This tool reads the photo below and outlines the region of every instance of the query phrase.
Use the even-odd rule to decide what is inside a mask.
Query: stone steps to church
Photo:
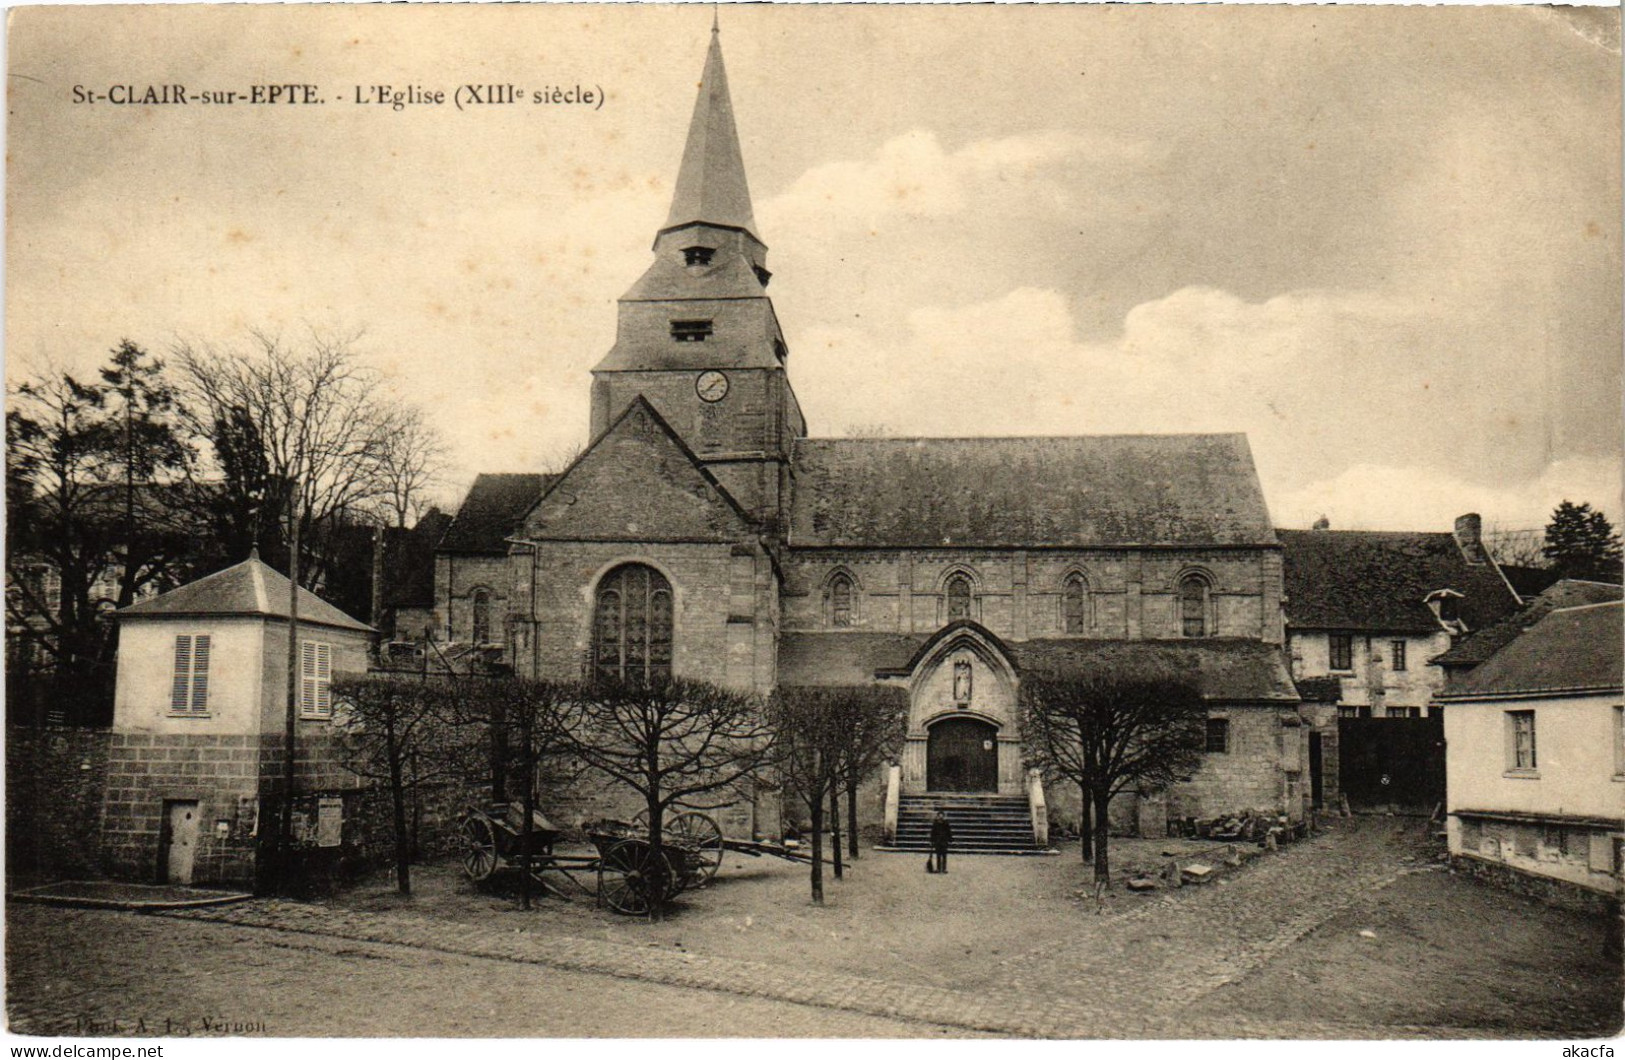
[[[1025,797],[976,794],[931,793],[905,796],[900,799],[895,840],[892,845],[881,848],[903,852],[926,852],[930,850],[930,830],[935,813],[940,810],[945,814],[953,831],[952,852],[958,854],[1031,854],[1044,852],[1035,844],[1028,803]]]

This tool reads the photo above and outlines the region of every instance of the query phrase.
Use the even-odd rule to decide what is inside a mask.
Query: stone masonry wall
[[[258,814],[259,736],[237,735],[111,733],[105,802],[103,848],[105,868],[114,876],[140,881],[161,881],[166,873],[162,860],[165,802],[171,800],[196,801],[199,824],[193,867],[193,883],[243,886],[253,882],[254,834]],[[225,822],[224,831],[217,830],[217,822]]]
[[[110,735],[106,730],[8,727],[6,738],[6,849],[8,881],[101,876],[100,840]]]

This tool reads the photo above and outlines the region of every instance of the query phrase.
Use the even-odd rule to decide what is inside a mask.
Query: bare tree
[[[403,528],[415,523],[430,504],[432,490],[439,482],[446,469],[447,450],[441,438],[419,407],[398,403],[384,409],[384,426],[377,457],[377,467],[382,506],[395,526]]]
[[[411,894],[410,866],[416,845],[408,806],[428,784],[460,775],[466,755],[461,743],[468,730],[452,725],[445,688],[413,677],[375,674],[337,678],[332,685],[333,699],[344,708],[335,712],[334,727],[342,742],[345,767],[357,776],[387,785],[391,803],[398,893]]]
[[[563,724],[563,740],[570,753],[588,766],[639,794],[648,817],[648,841],[657,863],[662,856],[664,815],[673,806],[705,809],[728,803],[737,784],[762,770],[774,753],[775,731],[762,701],[756,695],[696,681],[669,680],[646,683],[601,681],[579,687]]]
[[[845,788],[848,822],[848,854],[854,859],[859,856],[857,806],[858,789],[861,782],[898,753],[906,734],[907,695],[903,689],[876,685],[850,688],[845,709],[847,724],[840,753],[839,770]]]
[[[780,688],[772,702],[772,717],[777,736],[777,764],[783,790],[806,809],[810,823],[810,874],[811,900],[823,905],[823,840],[825,803],[839,787],[841,757],[846,745],[847,688]]]
[[[1097,887],[1109,887],[1108,810],[1112,797],[1131,788],[1144,792],[1158,791],[1196,771],[1204,751],[1207,709],[1194,678],[1171,659],[1138,660],[1136,664],[1103,662],[1096,670],[1064,674],[1032,673],[1023,678],[1020,693],[1023,737],[1029,765],[1079,785],[1094,813],[1094,876]]]
[[[356,338],[335,338],[313,332],[301,349],[285,343],[277,336],[255,330],[250,353],[242,353],[183,343],[174,352],[183,377],[195,434],[215,438],[217,424],[248,424],[263,453],[265,476],[287,494],[282,518],[298,521],[299,536],[314,557],[301,581],[309,587],[317,587],[337,545],[333,529],[346,520],[362,519],[384,501],[387,491],[382,468],[391,415],[378,396],[378,373],[362,365],[352,349]],[[264,498],[236,498],[243,507],[257,507]]]

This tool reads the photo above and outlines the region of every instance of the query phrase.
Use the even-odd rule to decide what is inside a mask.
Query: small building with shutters
[[[105,859],[112,874],[127,878],[185,883],[246,884],[252,881],[260,802],[276,795],[282,785],[288,670],[289,580],[255,557],[119,611],[120,647],[103,826]],[[330,733],[332,702],[329,687],[335,673],[366,672],[372,629],[301,588],[298,614],[300,664],[296,759],[301,793],[354,787],[354,779],[342,769]]]

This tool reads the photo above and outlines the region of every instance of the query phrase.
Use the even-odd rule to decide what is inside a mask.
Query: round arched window
[[[600,583],[597,594],[593,639],[594,674],[598,679],[641,684],[654,683],[671,678],[673,623],[672,589],[666,578],[656,570],[643,564],[628,564],[611,570]]]
[[[1182,634],[1187,637],[1202,637],[1208,635],[1207,609],[1208,584],[1205,578],[1195,574],[1190,574],[1182,578],[1179,587],[1179,593]]]

